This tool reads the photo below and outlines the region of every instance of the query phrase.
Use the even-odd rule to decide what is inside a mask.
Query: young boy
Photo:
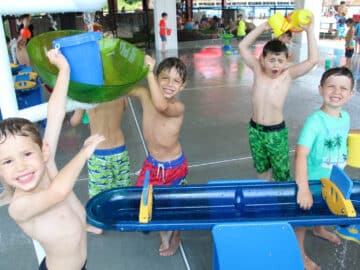
[[[92,109],[88,110],[89,123],[91,134],[102,134],[106,140],[99,144],[97,148],[87,163],[89,179],[88,188],[90,198],[101,192],[112,188],[130,186],[131,183],[129,167],[130,165],[128,153],[125,146],[125,139],[121,127],[122,115],[127,106],[127,101],[125,97],[120,98],[112,101],[101,103]],[[79,125],[83,117],[85,111],[81,109],[76,111],[70,120],[71,125],[75,126]],[[88,231],[97,234],[101,234],[102,230],[88,224]]]
[[[58,76],[54,90],[48,102],[47,125],[45,130],[44,139],[42,140],[36,126],[28,120],[20,118],[10,118],[0,122],[0,176],[5,183],[14,187],[15,191],[8,210],[9,214],[26,234],[40,243],[45,251],[46,256],[38,269],[60,270],[65,269],[74,270],[85,269],[86,265],[87,248],[86,244],[87,240],[85,226],[86,225],[84,208],[73,192],[72,189],[83,166],[96,147],[104,138],[98,135],[90,137],[86,140],[83,147],[77,155],[59,172],[55,163],[55,155],[62,124],[65,114],[66,98],[70,71],[68,63],[61,53],[51,49],[47,55],[51,63],[57,66],[59,70]]]
[[[149,154],[147,158],[144,162],[143,167],[136,183],[137,186],[142,186],[144,181],[145,171],[150,170],[150,183],[154,185],[170,185],[177,186],[185,183],[188,170],[188,165],[179,142],[179,135],[183,120],[184,112],[185,108],[183,103],[176,99],[176,95],[184,89],[187,74],[186,67],[180,59],[174,57],[164,59],[159,65],[154,75],[155,60],[149,56],[145,56],[145,65],[149,65],[149,71],[147,75],[147,79],[149,86],[149,90],[142,87],[136,87],[128,95],[139,98],[143,109],[143,130],[144,138],[147,144]],[[159,250],[160,256],[171,256],[175,253],[180,243],[180,232],[176,231],[160,232],[162,242]]]
[[[258,60],[248,48],[253,43],[260,34],[270,29],[270,27],[267,22],[263,23],[248,34],[239,44],[239,51],[243,61],[254,72],[254,80],[252,90],[252,115],[249,126],[249,139],[251,151],[258,177],[263,179],[281,181],[285,181],[290,180],[290,167],[288,137],[288,131],[285,125],[283,114],[284,103],[289,90],[291,81],[296,78],[303,75],[312,69],[318,62],[318,51],[313,30],[314,24],[312,19],[312,23],[302,28],[307,32],[308,48],[308,58],[304,61],[288,67],[287,62],[288,53],[286,45],[282,42],[276,39],[267,42],[264,47],[262,55]],[[269,170],[272,169],[272,176]]]
[[[350,18],[346,20],[346,25],[348,28],[345,38],[345,49],[346,67],[351,70],[352,68],[352,57],[354,53],[355,47],[355,37],[354,24],[354,20]]]
[[[168,14],[165,12],[164,11],[161,15],[161,19],[159,23],[159,28],[160,28],[159,32],[162,43],[161,50],[162,53],[166,52],[167,34],[167,30],[166,21],[168,17]]]
[[[338,67],[327,70],[323,75],[320,82],[319,91],[323,101],[321,108],[313,113],[306,121],[300,135],[296,149],[296,160],[295,178],[298,188],[297,201],[300,207],[304,209],[310,209],[313,203],[312,195],[309,186],[309,180],[318,180],[321,178],[330,178],[331,169],[333,165],[337,165],[342,168],[346,166],[347,152],[347,139],[350,127],[350,121],[348,113],[341,109],[350,99],[354,93],[354,80],[351,71],[345,67]],[[299,227],[295,229],[305,265],[306,270],[320,269],[320,267],[307,256],[304,250],[304,240],[306,231],[306,227]],[[339,245],[341,241],[335,234],[331,233],[321,226],[317,226],[313,231],[315,235],[319,236]],[[328,147],[331,143],[337,147]]]

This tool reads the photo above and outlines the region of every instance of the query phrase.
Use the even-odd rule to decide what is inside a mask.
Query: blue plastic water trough
[[[245,222],[265,222],[272,221],[287,222],[294,226],[335,225],[360,224],[360,216],[354,217],[337,216],[331,213],[321,194],[321,181],[312,181],[309,187],[313,190],[314,206],[309,210],[301,210],[296,202],[296,186],[295,182],[275,183],[239,180],[237,181],[224,181],[220,183],[205,185],[192,185],[176,187],[156,186],[153,191],[153,209],[151,222],[144,224],[138,222],[140,199],[142,192],[142,187],[119,188],[103,192],[92,198],[86,206],[88,223],[106,230],[136,231],[187,230],[211,230],[214,225],[222,223]],[[360,212],[360,181],[354,181],[350,198],[357,212]]]

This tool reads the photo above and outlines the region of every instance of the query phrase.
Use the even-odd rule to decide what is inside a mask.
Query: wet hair
[[[4,143],[9,136],[19,136],[30,137],[32,141],[39,145],[40,148],[42,148],[42,139],[38,130],[36,126],[30,121],[26,119],[22,118],[9,118],[1,121],[0,122],[0,144]]]
[[[187,70],[185,65],[183,61],[176,57],[170,57],[165,59],[161,62],[160,63],[156,71],[156,76],[160,76],[158,75],[164,70],[170,70],[174,67],[179,74],[183,82],[184,83],[185,83],[187,75]]]
[[[285,57],[288,58],[288,49],[286,45],[281,41],[277,39],[272,39],[266,43],[263,49],[262,56],[265,57],[270,53],[277,55],[279,55],[283,53],[287,56]]]
[[[23,14],[19,16],[19,20],[22,20],[28,17],[30,17],[30,14]]]
[[[163,18],[167,16],[169,15],[165,12],[164,11],[161,15],[162,19]]]
[[[292,34],[291,30],[286,31],[283,35],[286,36],[287,36],[291,39],[292,38]]]
[[[345,23],[348,24],[354,24],[354,20],[351,18],[347,18],[349,19],[346,19]]]
[[[351,81],[351,89],[353,89],[354,85],[354,78],[352,72],[346,67],[334,67],[336,68],[331,68],[324,72],[322,76],[320,81],[320,85],[323,86],[328,78],[331,76],[344,76],[348,77]]]

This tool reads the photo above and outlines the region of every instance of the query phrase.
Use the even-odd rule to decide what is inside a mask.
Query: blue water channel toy
[[[354,235],[354,226],[360,224],[360,218],[356,213],[360,208],[360,181],[354,180],[349,184],[341,184],[348,177],[340,168],[335,168],[330,178],[331,182],[320,180],[311,181],[309,185],[313,195],[313,207],[309,210],[301,209],[296,201],[297,187],[294,181],[277,183],[260,180],[244,180],[246,179],[212,181],[205,185],[167,186],[156,186],[151,189],[151,185],[145,183],[144,187],[128,187],[112,189],[100,193],[89,200],[86,206],[88,223],[105,230],[134,231],[206,230],[211,230],[214,238],[214,269],[240,269],[264,269],[262,262],[271,263],[272,269],[304,269],[296,240],[291,226],[348,225],[353,225],[347,229]],[[254,245],[236,245],[236,255],[232,250],[234,241],[243,242],[234,238],[236,234],[245,237],[251,235],[251,242],[255,244],[254,250],[249,248]],[[291,267],[286,266],[286,258],[295,256],[300,259]],[[279,237],[280,231],[287,243],[286,247],[280,244]],[[343,197],[334,203],[332,199]],[[278,259],[278,255],[284,259],[284,263]],[[247,253],[249,249],[253,252],[253,256]],[[275,254],[271,259],[268,254]],[[248,254],[239,258],[240,254]],[[284,256],[285,252],[292,254]],[[230,267],[226,262],[231,261]]]

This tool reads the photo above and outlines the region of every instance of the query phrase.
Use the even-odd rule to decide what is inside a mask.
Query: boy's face
[[[41,150],[39,145],[34,142],[30,137],[18,136],[9,135],[6,139],[0,146],[0,176],[5,182],[13,187],[26,191],[30,191],[37,187],[44,174],[46,166],[45,165],[48,155]]]
[[[351,79],[345,76],[334,76],[334,75],[327,78],[323,85],[319,85],[319,90],[320,94],[323,98],[323,103],[326,107],[334,109],[342,109],[343,105],[347,103],[352,96],[354,92],[351,85]]]
[[[287,62],[287,58],[285,53],[276,54],[269,52],[265,57],[261,57],[262,64],[264,69],[265,73],[272,78],[276,78],[277,77],[281,74],[285,67]]]
[[[169,99],[173,97],[178,93],[184,88],[184,83],[181,77],[175,68],[174,66],[173,68],[169,69],[162,70],[158,76],[158,82],[161,90],[164,96],[164,97]]]

